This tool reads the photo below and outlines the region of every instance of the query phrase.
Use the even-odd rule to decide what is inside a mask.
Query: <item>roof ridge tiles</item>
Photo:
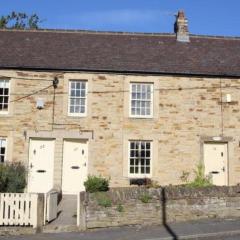
[[[175,37],[175,33],[164,33],[158,32],[160,33],[154,32],[155,33],[147,32],[135,32],[115,31],[102,31],[92,30],[64,29],[0,29],[0,33],[1,31],[18,32],[38,32],[57,33],[75,33],[90,34],[109,35],[117,35],[144,36],[160,36]],[[194,34],[190,34],[190,37],[197,38],[205,38],[235,40],[240,40],[240,36],[234,36],[214,35],[208,35]]]

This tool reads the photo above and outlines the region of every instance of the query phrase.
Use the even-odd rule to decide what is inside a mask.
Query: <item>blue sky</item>
[[[116,31],[147,32],[173,32],[174,14],[180,9],[184,9],[188,18],[190,32],[196,34],[219,35],[240,36],[240,16],[239,12],[240,8],[240,0],[7,0],[0,0],[0,14],[4,15],[14,10],[29,13],[37,13],[44,22],[40,25],[44,28],[79,29],[83,30]]]

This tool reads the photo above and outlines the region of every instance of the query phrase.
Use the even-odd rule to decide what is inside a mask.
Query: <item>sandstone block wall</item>
[[[84,204],[85,208],[85,219],[87,228],[110,227],[128,225],[147,225],[168,223],[173,222],[186,221],[210,218],[219,218],[240,217],[240,186],[235,187],[214,187],[193,189],[184,187],[169,187],[157,189],[133,188],[112,189],[112,190],[106,193],[106,198],[110,199],[112,204],[110,207],[106,207],[99,205],[97,194],[85,194]],[[140,200],[144,194],[150,195],[150,200],[146,203],[144,203]]]

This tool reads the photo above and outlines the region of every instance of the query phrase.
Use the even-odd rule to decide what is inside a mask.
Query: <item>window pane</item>
[[[80,111],[81,113],[85,113],[85,107],[83,106],[81,106]]]
[[[70,108],[70,113],[74,113],[74,107],[72,105]]]
[[[131,114],[134,115],[135,115],[136,111],[135,108],[132,108],[131,110]]]
[[[76,96],[79,97],[80,97],[80,90],[76,90]]]
[[[6,88],[4,90],[4,95],[8,95],[9,90],[10,89]]]
[[[80,89],[80,82],[76,82],[76,89]]]
[[[134,165],[134,159],[130,159],[130,165]]]
[[[75,89],[75,82],[73,81],[71,81],[71,89]]]
[[[0,150],[0,154],[5,154],[5,148],[3,146]]]
[[[130,173],[134,173],[134,167],[130,167]]]
[[[78,113],[80,112],[80,107],[78,106],[75,107],[75,112]]]

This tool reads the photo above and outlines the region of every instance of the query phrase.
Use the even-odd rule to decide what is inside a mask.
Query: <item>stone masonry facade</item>
[[[240,184],[240,113],[239,105],[240,97],[239,92],[240,78],[203,77],[164,75],[153,76],[147,75],[131,75],[103,73],[71,72],[55,72],[8,70],[0,70],[1,78],[10,80],[10,97],[9,114],[0,114],[0,137],[7,137],[7,160],[15,162],[20,161],[28,166],[28,159],[29,137],[55,138],[54,183],[54,188],[61,189],[63,148],[63,138],[73,138],[88,139],[88,174],[99,175],[110,178],[110,186],[115,187],[129,185],[128,140],[152,140],[151,178],[161,185],[176,184],[182,183],[180,178],[184,170],[192,173],[198,163],[203,161],[202,144],[206,141],[212,141],[213,137],[222,135],[222,141],[228,142],[228,185]],[[133,82],[153,83],[153,118],[129,118],[129,85]],[[87,108],[87,117],[76,117],[68,116],[68,83],[70,79],[83,80],[88,81]],[[36,101],[40,97],[46,102],[43,109],[36,109]],[[60,80],[57,89],[50,86],[55,76]],[[232,102],[224,101],[226,94],[231,94]]]

